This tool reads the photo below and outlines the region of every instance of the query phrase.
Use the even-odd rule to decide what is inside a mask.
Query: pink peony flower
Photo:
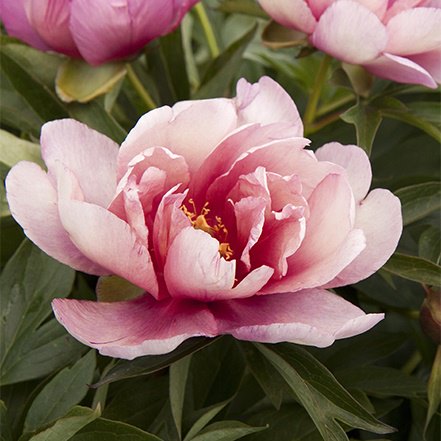
[[[356,282],[369,276],[385,263],[396,247],[403,227],[399,200],[387,190],[375,189],[368,194],[371,178],[370,163],[364,151],[357,146],[328,143],[315,153],[304,148],[310,142],[302,137],[303,127],[296,107],[287,93],[271,79],[265,77],[255,84],[239,80],[236,98],[180,102],[171,107],[165,106],[144,114],[120,148],[110,139],[73,120],[54,121],[43,125],[41,140],[43,158],[47,166],[47,173],[34,163],[22,162],[13,167],[7,178],[7,195],[12,213],[30,239],[51,256],[78,270],[97,275],[117,275],[142,288],[144,294],[134,299],[109,303],[63,299],[53,300],[55,316],[75,338],[107,355],[129,359],[148,354],[161,354],[172,350],[189,337],[231,334],[239,339],[273,343],[284,341],[324,347],[339,339],[365,332],[383,318],[383,314],[368,314],[326,289]]]
[[[134,54],[150,41],[172,31],[179,23],[185,14],[198,0],[63,0],[0,0],[0,17],[10,35],[21,39],[32,46],[42,50],[53,50],[74,57],[81,57],[92,65],[98,65],[112,60],[124,58]]]
[[[336,58],[348,63],[361,65],[375,75],[402,83],[419,84],[433,88],[437,87],[437,83],[441,83],[441,3],[437,0],[259,0],[260,4],[273,19],[284,26],[306,33],[312,45]]]

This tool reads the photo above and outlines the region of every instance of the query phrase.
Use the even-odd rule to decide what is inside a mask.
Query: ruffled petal
[[[322,15],[312,36],[312,44],[324,52],[348,63],[359,64],[364,63],[374,59],[383,51],[386,46],[388,36],[385,27],[374,13],[362,5],[352,0],[341,0],[332,4]]]
[[[41,136],[42,156],[48,168],[50,177],[54,177],[53,171],[56,167],[57,162],[63,163],[68,169],[72,171],[81,184],[81,188],[86,201],[106,207],[114,196],[116,188],[116,162],[118,151],[118,145],[106,136],[77,121],[70,119],[47,122],[42,128]]]
[[[212,337],[217,335],[217,326],[212,315],[204,304],[183,300],[169,299],[162,301],[157,301],[146,295],[134,300],[108,303],[75,300],[71,299],[56,299],[51,303],[57,319],[67,330],[70,334],[83,343],[98,350],[103,355],[127,359],[132,359],[138,356],[164,354],[173,350],[186,339],[196,336],[205,336]]]
[[[389,37],[385,52],[403,56],[416,54],[438,49],[441,45],[441,9],[420,7],[405,10],[391,18],[387,25],[387,30]]]
[[[417,63],[410,60],[410,59],[398,56],[387,53],[383,53],[383,55],[372,61],[364,65],[367,70],[377,76],[403,83],[412,84],[420,84],[430,88],[436,88],[437,85],[430,73]]]
[[[29,239],[50,256],[77,270],[97,275],[109,274],[108,270],[88,258],[73,244],[68,234],[61,223],[58,211],[57,193],[49,180],[47,175],[38,165],[28,162],[21,162],[12,168],[6,179],[7,198],[12,216],[23,228]]]
[[[337,142],[332,142],[324,145],[315,152],[317,158],[321,161],[328,161],[342,166],[347,171],[347,177],[352,189],[356,201],[362,200],[367,194],[371,184],[372,174],[370,162],[368,157],[364,151],[359,147],[354,145],[343,145]]]
[[[366,314],[360,309],[338,296],[323,289],[314,289],[291,293],[277,294],[223,302],[216,302],[211,309],[219,325],[219,332],[231,334],[238,339],[268,343],[289,342],[320,347],[330,346],[337,339],[350,337],[367,331],[384,318],[384,314]]]
[[[316,24],[316,21],[306,1],[302,0],[258,0],[264,10],[276,21],[284,26],[298,30],[307,33],[312,33]]]
[[[367,197],[357,208],[355,223],[355,227],[362,230],[366,238],[366,247],[336,278],[326,285],[326,287],[336,287],[355,283],[368,277],[380,268],[389,258],[395,250],[402,232],[402,226],[401,205],[399,199],[388,190],[380,189],[374,189]]]

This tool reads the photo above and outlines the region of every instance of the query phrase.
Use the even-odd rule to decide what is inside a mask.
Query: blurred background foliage
[[[50,300],[55,297],[95,298],[95,277],[77,273],[45,255],[24,238],[23,232],[10,215],[1,186],[1,295],[0,408],[2,441],[127,440],[263,441],[364,440],[440,440],[441,349],[423,332],[419,318],[440,321],[440,122],[439,91],[355,75],[348,68],[302,46],[262,45],[262,31],[268,40],[267,17],[253,0],[207,0],[192,10],[175,32],[149,44],[135,60],[111,66],[95,77],[87,66],[77,66],[58,55],[39,52],[4,34],[1,38],[0,169],[3,180],[11,167],[24,158],[41,164],[38,141],[43,122],[70,116],[121,142],[140,116],[151,108],[188,99],[234,96],[234,85],[241,76],[256,82],[263,74],[273,77],[291,94],[304,118],[306,131],[314,149],[329,141],[358,144],[370,154],[373,170],[373,185],[391,189],[402,201],[405,227],[398,251],[377,274],[355,285],[337,289],[337,293],[369,312],[386,312],[386,319],[366,334],[341,341],[326,349],[307,348],[289,344],[263,345],[241,342],[228,337],[189,340],[171,354],[140,358],[130,362],[99,356],[71,338],[51,315]],[[320,84],[317,80],[324,63],[328,64]]]

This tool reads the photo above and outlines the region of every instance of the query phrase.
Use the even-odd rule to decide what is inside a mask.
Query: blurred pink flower
[[[172,107],[164,106],[145,114],[129,134],[120,148],[110,139],[73,120],[60,120],[44,124],[41,137],[42,153],[48,173],[34,163],[22,162],[13,167],[7,178],[7,195],[12,213],[30,239],[51,256],[78,270],[97,275],[115,274],[142,288],[146,292],[136,299],[109,303],[63,299],[54,299],[53,308],[57,318],[77,339],[107,355],[130,359],[141,355],[167,353],[189,337],[231,334],[239,339],[273,343],[287,341],[324,347],[339,339],[362,333],[382,319],[384,314],[368,314],[326,289],[356,282],[370,275],[383,265],[395,249],[402,230],[400,202],[389,190],[375,189],[368,194],[371,181],[370,163],[364,151],[357,146],[330,143],[313,152],[304,148],[310,142],[302,137],[303,127],[296,106],[286,92],[270,78],[264,77],[256,84],[239,80],[236,98],[179,102]]]
[[[312,45],[336,58],[348,63],[361,65],[375,75],[402,83],[419,84],[433,88],[437,87],[437,83],[441,83],[441,3],[436,0],[260,0],[260,4],[273,19],[284,26],[306,33]]]
[[[185,14],[198,0],[63,0],[0,0],[0,17],[10,35],[21,39],[32,46],[42,50],[52,50],[74,57],[81,57],[92,65],[97,65],[113,60],[132,56],[151,40],[171,32],[178,25]]]

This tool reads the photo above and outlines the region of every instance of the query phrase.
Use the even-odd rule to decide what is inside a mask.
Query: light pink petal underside
[[[215,317],[219,324],[219,332],[231,334],[239,339],[269,343],[290,342],[321,347],[329,346],[337,339],[350,337],[365,332],[383,319],[384,314],[365,314],[362,310],[334,294],[322,289],[313,289],[291,293],[277,294],[223,302],[216,302],[211,308]]]
[[[399,199],[389,191],[384,189],[374,189],[367,197],[357,208],[355,223],[355,227],[362,230],[366,238],[366,247],[355,260],[351,263],[333,280],[326,287],[335,287],[355,283],[368,277],[380,268],[389,258],[396,249],[402,230],[402,226],[401,205]]]
[[[385,27],[374,13],[365,7],[354,1],[350,0],[341,0],[332,4],[322,15],[312,36],[312,44],[324,52],[346,62],[356,64],[364,63],[374,59],[383,51],[386,46],[388,36]]]
[[[80,271],[97,275],[109,274],[108,270],[86,257],[72,242],[68,234],[61,223],[58,212],[57,193],[48,178],[46,173],[36,164],[28,162],[21,162],[12,168],[6,179],[7,198],[11,212],[16,221],[21,225],[29,239],[50,256]]]
[[[154,355],[167,353],[173,350],[186,339],[195,336],[207,336],[211,337],[217,335],[217,326],[212,315],[203,304],[185,300],[165,300],[159,302],[146,295],[130,301],[106,303],[68,299],[55,299],[52,304],[55,315],[59,322],[78,340],[91,347],[98,349],[102,355],[128,359],[146,355]]]
[[[441,47],[435,50],[415,55],[410,56],[409,59],[417,64],[426,70],[439,85],[441,82]]]
[[[51,176],[59,161],[71,170],[81,184],[81,188],[86,201],[106,207],[113,198],[116,190],[116,162],[118,151],[118,145],[106,136],[73,119],[64,119],[46,123],[42,128],[41,137],[42,155]]]

